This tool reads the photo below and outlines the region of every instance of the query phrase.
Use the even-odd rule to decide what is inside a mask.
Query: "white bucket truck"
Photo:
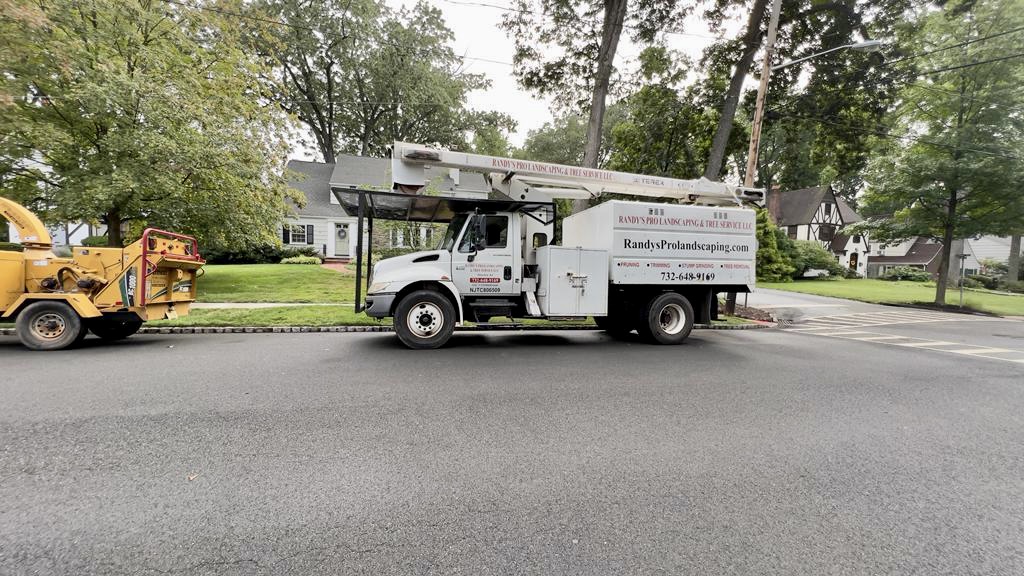
[[[398,193],[379,193],[370,202],[379,210],[392,205],[407,214],[447,215],[448,227],[436,250],[385,259],[374,266],[364,308],[372,318],[392,317],[397,336],[408,348],[435,348],[446,344],[455,327],[464,322],[485,322],[495,316],[557,319],[594,317],[598,326],[616,335],[636,330],[645,340],[665,344],[681,343],[696,322],[709,322],[716,312],[718,292],[748,292],[755,280],[756,231],[755,212],[742,204],[763,201],[763,191],[702,180],[682,180],[437,150],[400,142],[393,147],[392,178]],[[470,200],[423,195],[426,165],[482,172],[498,200]],[[554,246],[554,198],[589,198],[608,193],[674,199],[688,204],[610,200],[564,219],[561,246]],[[352,196],[338,196],[352,207]]]

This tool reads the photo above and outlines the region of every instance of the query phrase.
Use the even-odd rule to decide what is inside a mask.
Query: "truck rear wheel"
[[[110,341],[124,339],[136,333],[141,327],[144,322],[140,319],[128,319],[104,318],[100,317],[89,321],[88,328],[93,334],[102,339]]]
[[[694,315],[692,307],[688,300],[680,294],[674,293],[665,293],[655,297],[648,303],[638,331],[647,340],[661,344],[680,344],[687,338],[693,327]]]
[[[28,305],[19,313],[16,324],[16,331],[19,338],[26,347],[33,350],[60,350],[71,346],[77,342],[85,329],[82,320],[70,305],[59,301],[38,301]]]
[[[399,339],[408,347],[414,349],[433,349],[443,346],[448,340],[453,332],[456,319],[456,313],[453,305],[445,296],[434,290],[418,290],[407,295],[398,303],[394,317],[394,326]]]

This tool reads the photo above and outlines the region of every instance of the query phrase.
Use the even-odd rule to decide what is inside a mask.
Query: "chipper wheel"
[[[88,330],[101,339],[111,341],[124,339],[136,333],[141,327],[144,322],[140,319],[127,319],[107,318],[101,317],[88,321]]]
[[[453,305],[445,296],[434,290],[427,289],[413,292],[403,297],[398,303],[393,319],[395,331],[403,344],[412,349],[431,349],[443,346],[448,340],[453,332],[456,320],[456,312]]]
[[[78,342],[85,328],[81,319],[71,306],[61,301],[38,301],[28,305],[19,313],[16,324],[16,331],[19,338],[26,347],[33,350],[58,350],[66,348]]]
[[[654,343],[665,344],[680,344],[686,339],[692,329],[694,321],[694,313],[691,305],[687,299],[678,293],[664,293],[653,298],[648,304],[641,318],[638,333],[645,339]]]

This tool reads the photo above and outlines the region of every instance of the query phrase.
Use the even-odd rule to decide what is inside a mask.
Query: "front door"
[[[849,269],[856,271],[858,267],[859,257],[859,252],[852,252],[849,259]]]
[[[339,257],[348,257],[350,254],[349,224],[335,223],[334,227],[335,231],[334,246],[334,256]]]
[[[462,295],[473,296],[519,295],[515,257],[518,237],[515,232],[516,221],[507,212],[496,214],[479,214],[474,216],[466,227],[452,255],[452,279]],[[475,231],[480,228],[477,219],[484,219],[484,238],[480,239],[480,249],[474,247]]]

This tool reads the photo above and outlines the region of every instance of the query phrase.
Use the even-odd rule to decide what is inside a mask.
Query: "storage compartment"
[[[637,202],[609,201],[567,217],[563,223],[563,245],[608,251],[610,259],[610,282],[616,284],[667,285],[753,285],[755,280],[756,236],[756,215],[753,210],[735,207],[715,207]]]
[[[607,314],[609,256],[605,250],[592,250],[573,247],[545,246],[537,249],[537,257],[539,273],[537,299],[542,313],[547,316],[603,316]]]

